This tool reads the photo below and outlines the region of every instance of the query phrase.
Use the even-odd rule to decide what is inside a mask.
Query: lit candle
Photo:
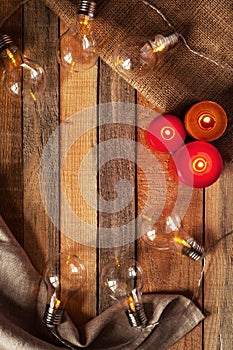
[[[227,126],[227,117],[226,113],[222,107],[218,104],[212,101],[202,101],[192,106],[188,111],[185,116],[185,120],[184,121],[187,132],[195,139],[209,142],[218,139],[224,132]]]
[[[222,158],[218,150],[212,145],[208,143],[201,141],[196,141],[187,144],[179,149],[174,155],[173,158],[179,179],[184,183],[189,186],[195,188],[204,188],[209,186],[217,180],[221,174],[223,165]]]
[[[146,133],[146,138],[148,143],[151,148],[157,151],[164,152],[173,152],[177,150],[184,142],[186,136],[186,132],[183,124],[181,120],[177,117],[173,115],[167,114],[163,114],[165,115],[161,115],[152,121],[149,126]]]

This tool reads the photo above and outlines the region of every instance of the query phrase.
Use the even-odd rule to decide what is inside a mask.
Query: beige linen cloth
[[[136,350],[164,350],[168,348],[196,326],[204,317],[196,306],[187,298],[177,295],[152,295],[144,295],[143,299],[147,316],[154,325],[142,331],[131,327],[128,322],[123,305],[117,303],[79,329],[74,326],[67,314],[65,321],[58,327],[62,336],[80,348],[100,350]],[[50,333],[42,322],[46,301],[46,288],[42,278],[33,267],[25,253],[8,228],[0,216],[0,338],[0,350],[56,350],[64,348]],[[160,324],[155,325],[156,321]]]

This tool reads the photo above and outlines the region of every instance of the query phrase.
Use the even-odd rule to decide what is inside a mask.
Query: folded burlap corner
[[[183,113],[193,103],[203,100],[213,100],[221,104],[229,115],[233,109],[232,91],[232,70],[223,69],[221,65],[233,67],[231,45],[233,38],[232,22],[231,15],[232,11],[230,2],[219,0],[210,1],[200,0],[192,2],[171,0],[163,1],[149,0],[149,3],[156,5],[172,24],[186,39],[191,48],[205,55],[218,62],[219,66],[191,53],[180,39],[176,47],[168,53],[164,63],[161,67],[143,76],[140,80],[129,77],[124,79],[156,106],[165,111],[172,111],[176,113]],[[126,37],[134,35],[139,35],[151,38],[156,34],[170,34],[171,30],[158,13],[144,4],[142,0],[96,0],[97,6],[97,13],[95,23],[95,33],[100,46],[100,57],[114,69],[113,52],[116,46]],[[44,0],[46,5],[69,26],[75,17],[79,1],[75,0]]]
[[[70,342],[81,348],[100,350],[155,350],[164,350],[176,342],[195,327],[204,317],[198,308],[188,299],[180,295],[162,295],[150,294],[142,296],[146,313],[152,325],[144,330],[132,328],[128,322],[123,305],[119,303],[114,305],[79,329],[76,328],[67,315],[65,320],[59,327],[60,334]],[[46,302],[46,287],[41,277],[33,267],[28,258],[9,230],[0,216],[0,262],[1,266],[0,275],[0,350],[20,349],[25,350],[56,350],[61,349],[61,345],[53,337],[43,323],[43,318]]]

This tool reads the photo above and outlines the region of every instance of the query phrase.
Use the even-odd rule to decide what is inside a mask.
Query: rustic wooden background
[[[76,112],[101,103],[118,101],[136,103],[156,109],[127,84],[102,61],[92,69],[84,74],[70,75],[57,65],[55,54],[56,41],[60,33],[64,31],[64,26],[53,13],[39,0],[29,2],[19,10],[4,24],[2,31],[10,35],[23,52],[43,65],[47,74],[47,87],[42,99],[37,103],[37,113],[26,97],[21,103],[14,103],[0,85],[0,133],[1,137],[0,164],[0,213],[28,255],[35,267],[41,272],[46,260],[55,251],[73,249],[85,262],[88,272],[88,279],[86,287],[72,304],[70,314],[77,325],[86,322],[105,309],[111,302],[100,284],[100,269],[111,257],[114,252],[109,249],[97,249],[78,244],[59,232],[46,215],[40,193],[39,184],[40,157],[49,137],[58,125]],[[105,215],[92,210],[84,204],[78,190],[74,188],[79,164],[94,144],[115,137],[126,137],[143,143],[143,135],[132,128],[116,127],[110,130],[108,126],[96,128],[102,116],[95,112],[93,116],[93,130],[73,145],[61,170],[61,178],[67,191],[66,195],[73,210],[97,227],[97,225],[108,227],[121,224],[122,220],[130,220],[139,211],[146,193],[146,184],[142,173],[130,162],[117,159],[104,166],[99,173],[96,183],[85,184],[92,188],[90,201],[96,204],[97,192],[106,199],[114,198],[115,183],[120,179],[129,179],[135,188],[135,197],[121,215]],[[207,267],[198,304],[206,316],[206,320],[170,349],[172,350],[231,350],[233,346],[233,303],[232,299],[233,281],[232,261],[233,251],[232,244],[233,238],[230,237],[220,243],[208,261]],[[193,198],[184,219],[185,228],[208,247],[226,232],[231,230],[233,225],[233,180],[231,159],[225,159],[223,175],[215,184],[204,190],[193,190]],[[161,252],[152,250],[139,240],[120,249],[120,253],[124,256],[136,257],[145,270],[145,292],[181,293],[191,298],[196,287],[202,267],[202,262],[193,262],[172,252]],[[167,169],[168,155],[157,155],[163,165],[168,188],[166,203],[168,207],[173,205],[176,197],[176,185],[169,176]],[[19,2],[19,0],[6,0],[0,2],[0,19],[4,18]],[[60,216],[66,215],[60,202]],[[117,121],[118,115],[113,113],[112,120]],[[232,137],[227,146],[232,148]],[[137,114],[138,121],[144,116]],[[135,154],[135,162],[140,155]]]

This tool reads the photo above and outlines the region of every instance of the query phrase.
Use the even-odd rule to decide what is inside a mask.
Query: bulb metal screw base
[[[197,243],[193,238],[189,238],[187,241],[190,247],[183,247],[182,252],[182,254],[187,256],[196,261],[205,257],[205,252],[204,248]]]
[[[152,47],[155,52],[163,52],[168,50],[175,46],[178,42],[179,38],[179,34],[175,33],[172,34],[168,36],[159,35],[161,34],[156,35],[153,41],[150,41]]]
[[[0,33],[0,51],[4,50],[4,49],[8,48],[13,44],[13,40],[9,37],[11,36],[5,35],[7,34]]]
[[[93,18],[95,14],[96,4],[94,1],[82,0],[81,1],[80,6],[78,12],[78,14],[83,14],[89,16],[91,18]]]
[[[148,322],[143,306],[140,304],[135,304],[135,311],[133,311],[129,309],[126,312],[129,322],[132,327],[140,328],[144,328],[146,327]]]
[[[48,328],[53,328],[58,325],[62,323],[62,319],[64,311],[62,310],[64,309],[55,309],[51,307],[49,306],[51,305],[47,305],[46,308],[46,310],[43,319]]]

